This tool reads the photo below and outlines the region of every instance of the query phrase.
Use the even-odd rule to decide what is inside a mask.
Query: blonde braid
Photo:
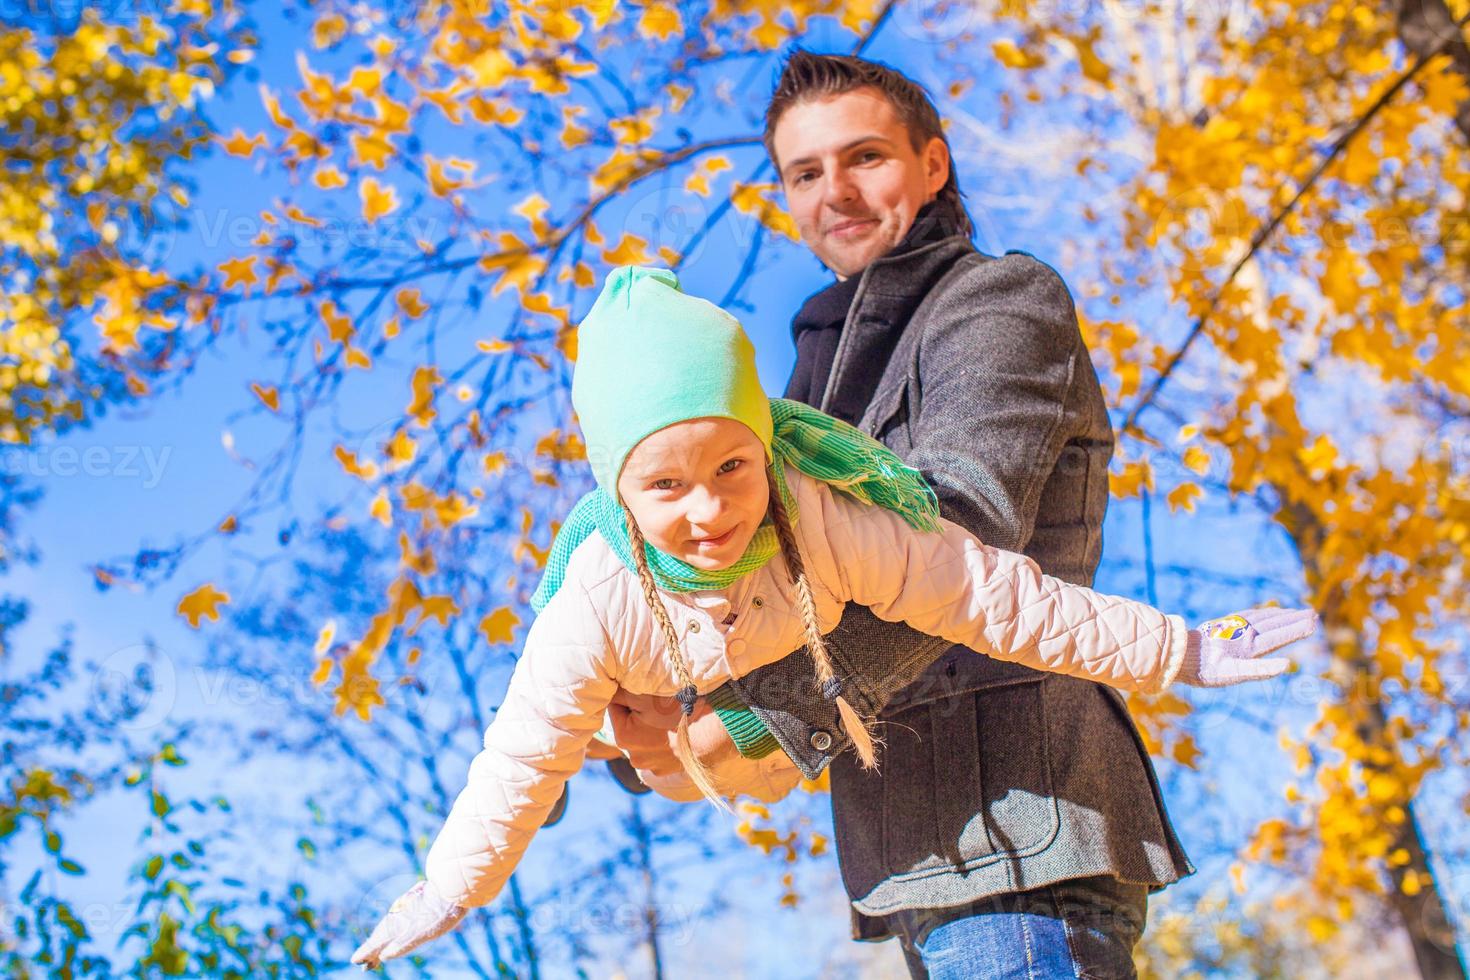
[[[772,515],[783,556],[796,587],[799,610],[804,623],[808,648],[813,659],[818,683],[824,695],[835,701],[842,728],[846,732],[863,767],[871,770],[877,768],[875,739],[870,729],[841,693],[841,682],[836,678],[820,626],[813,592],[790,520],[776,483],[773,466],[782,464],[778,461],[767,468]]]
[[[675,753],[688,776],[703,795],[718,807],[728,811],[730,807],[715,788],[712,775],[694,753],[689,733],[689,718],[697,692],[675,628],[659,596],[655,580],[648,566],[645,551],[645,539],[631,512],[623,505],[623,513],[628,526],[630,543],[639,579],[646,599],[663,633],[681,690],[680,694],[681,708],[678,725]]]

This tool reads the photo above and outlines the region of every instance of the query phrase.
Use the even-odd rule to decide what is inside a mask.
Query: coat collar
[[[826,387],[818,407],[825,412],[829,409],[841,385],[847,382],[852,366],[867,363],[884,347],[883,340],[890,331],[903,329],[914,311],[937,282],[960,257],[976,250],[967,235],[949,234],[905,251],[896,251],[875,260],[863,272],[841,333]]]

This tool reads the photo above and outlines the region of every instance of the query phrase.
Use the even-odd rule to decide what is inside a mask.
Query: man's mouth
[[[828,234],[840,237],[848,237],[862,233],[878,223],[876,218],[858,219],[843,222],[828,229]]]

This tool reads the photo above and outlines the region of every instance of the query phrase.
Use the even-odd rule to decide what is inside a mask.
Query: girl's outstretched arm
[[[407,893],[352,958],[366,967],[400,955],[453,927],[465,910],[488,904],[496,897],[557,799],[566,780],[581,768],[588,743],[599,727],[617,686],[612,674],[611,646],[587,590],[570,577],[532,624],[503,701],[484,737],[484,748],[472,759],[465,788],[458,795],[426,858],[426,878]]]
[[[1215,685],[1271,676],[1285,669],[1287,661],[1254,661],[1254,672],[1229,662],[1254,657],[1313,632],[1316,617],[1308,611],[1293,611],[1291,622],[1242,623],[1234,637],[1190,631],[1183,620],[1140,602],[1099,592],[1045,575],[1029,557],[987,546],[964,528],[941,517],[940,533],[918,532],[891,510],[862,504],[816,480],[801,480],[801,513],[820,507],[823,533],[801,536],[816,565],[834,579],[839,599],[860,602],[882,619],[905,622],[923,632],[1034,669],[1077,676],[1127,690],[1155,693],[1176,680]]]

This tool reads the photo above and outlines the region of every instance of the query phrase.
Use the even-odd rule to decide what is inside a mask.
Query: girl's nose
[[[697,488],[690,493],[688,509],[686,515],[691,524],[703,527],[717,522],[725,507],[721,497],[703,488]]]

